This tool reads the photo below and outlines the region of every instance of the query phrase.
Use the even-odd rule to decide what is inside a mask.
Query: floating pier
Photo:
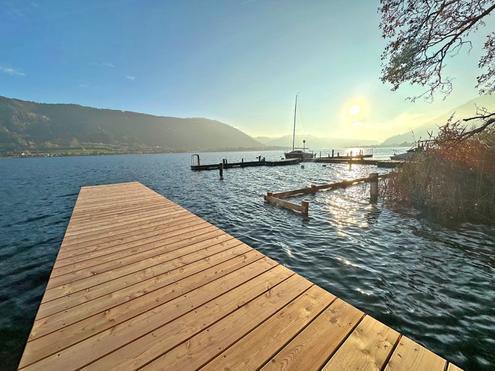
[[[20,370],[108,370],[149,369],[189,370],[201,368],[208,370],[240,369],[346,370],[350,369],[454,371],[459,369],[430,351],[221,230],[141,184],[134,182],[81,188],[78,198],[19,366]]]
[[[337,157],[320,157],[312,160],[317,163],[328,163],[347,164],[372,165],[383,168],[394,168],[402,165],[405,161],[389,160],[381,160],[362,158],[358,157],[354,157],[351,159],[345,159]]]
[[[223,167],[223,169],[238,168],[250,167],[269,166],[280,166],[295,165],[300,163],[300,159],[293,159],[271,160],[266,160],[260,157],[258,161],[254,161],[228,162],[225,158],[221,163],[213,164],[205,164],[201,165],[198,159],[197,163],[191,164],[191,170],[196,171],[217,170]]]

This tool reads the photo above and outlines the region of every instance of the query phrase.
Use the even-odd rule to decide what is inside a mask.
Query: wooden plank
[[[77,220],[77,223],[70,225],[66,235],[74,235],[97,231],[117,227],[115,226],[138,222],[157,216],[168,216],[170,212],[182,210],[176,206],[169,206],[165,207],[162,205],[158,205],[154,204],[153,207],[142,208],[138,210],[135,209],[130,212],[117,217],[110,217],[106,215],[94,217],[86,221]]]
[[[197,267],[204,268],[204,265],[192,265],[193,269],[177,270],[170,274],[166,274],[117,291],[100,298],[82,303],[68,311],[60,311],[35,321],[29,340],[35,339],[82,320],[120,305],[147,295],[155,300],[164,300],[156,298],[163,292],[172,297],[180,296],[187,291],[199,287],[256,261],[262,259],[269,260],[260,253],[252,250],[225,261],[217,260],[206,261],[211,266],[200,271]]]
[[[214,356],[231,345],[268,318],[310,288],[313,284],[299,276],[295,276],[271,290],[270,294],[263,295],[239,308],[229,315],[167,352],[146,365],[144,369],[154,370],[163,369],[197,369],[206,363]],[[297,285],[288,285],[292,281],[296,281]]]
[[[185,213],[173,219],[158,220],[146,223],[136,224],[131,227],[127,226],[122,228],[117,227],[110,231],[99,234],[95,234],[88,236],[71,237],[63,240],[62,246],[65,250],[69,250],[73,248],[78,248],[82,246],[91,245],[96,243],[100,243],[104,240],[114,240],[131,234],[134,235],[138,234],[142,229],[146,230],[157,229],[164,226],[171,226],[180,224],[187,220],[190,221],[198,218],[196,217]]]
[[[110,261],[123,258],[128,256],[147,251],[165,247],[170,251],[170,246],[182,247],[210,239],[215,237],[226,236],[223,232],[210,226],[206,226],[202,229],[192,229],[194,230],[186,229],[180,235],[167,238],[162,238],[158,240],[148,239],[149,242],[143,242],[139,240],[132,245],[121,245],[111,249],[107,249],[104,254],[99,253],[95,257],[89,254],[78,255],[79,259],[75,260],[72,257],[72,262],[66,260],[64,265],[63,259],[56,267],[55,265],[52,271],[52,277],[55,277],[78,271],[92,267],[101,265]]]
[[[288,201],[281,199],[268,195],[265,196],[265,201],[271,204],[290,210],[297,212],[302,213],[305,211],[302,205],[298,205]]]
[[[326,364],[322,370],[382,370],[387,360],[399,338],[399,333],[369,316],[365,317],[343,344]]]
[[[82,248],[79,252],[68,255],[62,255],[58,257],[52,273],[56,275],[63,274],[67,272],[87,267],[87,262],[93,260],[101,263],[118,255],[115,254],[136,252],[141,249],[146,248],[150,249],[161,245],[173,243],[181,241],[187,241],[197,242],[214,232],[222,232],[215,227],[205,222],[199,222],[195,224],[186,223],[185,226],[175,226],[171,229],[165,229],[160,233],[154,233],[149,235],[138,236],[127,242],[111,245],[105,248],[94,250],[95,249]]]
[[[128,346],[124,347],[88,366],[88,370],[106,369],[112,364],[121,369],[136,369],[145,365],[157,357],[215,322],[261,295],[268,297],[295,290],[300,290],[306,286],[300,276],[296,276],[285,268],[279,266],[264,275],[272,274],[273,278],[269,277],[267,281],[261,276],[253,279],[194,311],[187,314],[172,322],[141,338]]]
[[[349,180],[345,180],[338,182],[317,185],[313,185],[309,187],[306,187],[289,191],[280,192],[276,192],[272,193],[272,196],[279,199],[283,199],[291,197],[298,196],[306,194],[312,194],[318,191],[332,189],[345,188],[357,184],[370,181],[374,178],[370,176]],[[389,174],[383,174],[379,175],[379,179],[389,177]]]
[[[145,269],[137,274],[121,277],[105,284],[96,286],[86,290],[77,292],[45,303],[39,309],[38,316],[41,318],[63,311],[67,311],[70,309],[85,303],[91,303],[90,306],[96,306],[95,301],[106,301],[105,298],[118,298],[119,295],[128,295],[139,296],[142,290],[146,290],[149,284],[165,282],[170,283],[180,274],[192,274],[208,268],[212,265],[218,264],[229,260],[244,254],[244,246],[240,245],[243,247],[223,251],[219,253],[213,254],[204,259],[202,256],[195,256],[185,264],[178,267],[171,263],[163,264]],[[129,287],[130,292],[124,291]]]
[[[83,210],[83,206],[79,206],[79,198],[76,203],[77,211],[74,209],[73,216],[74,218],[70,220],[75,225],[81,222],[82,223],[90,221],[95,218],[112,217],[118,217],[130,212],[151,207],[163,207],[170,204],[167,202],[159,201],[159,199],[155,197],[145,198],[145,199],[114,203],[112,204],[96,204],[98,207],[87,208],[91,210]]]
[[[138,234],[134,233],[129,233],[121,235],[117,237],[103,239],[87,244],[80,244],[71,248],[67,248],[59,252],[55,266],[58,266],[59,259],[63,261],[59,264],[65,263],[65,259],[76,258],[77,262],[81,255],[105,253],[117,247],[122,246],[126,247],[133,243],[145,243],[155,241],[166,238],[179,235],[185,233],[189,230],[201,229],[207,226],[212,226],[206,222],[198,218],[187,218],[187,219],[179,221],[174,224],[164,224],[147,228],[143,228],[143,232]]]
[[[188,254],[174,253],[167,253],[145,259],[113,270],[98,274],[94,276],[80,279],[76,281],[47,289],[44,296],[43,301],[48,301],[63,296],[87,289],[101,284],[107,282],[112,281],[120,277],[130,275],[146,269],[146,268],[166,263],[170,263],[175,268],[185,265],[185,261],[195,260],[199,257],[204,258],[218,252],[223,251],[241,243],[233,239],[196,251],[186,253]]]
[[[448,366],[447,371],[462,371],[462,369],[455,365],[451,363],[449,363]]]
[[[159,245],[153,248],[142,251],[137,251],[134,253],[126,256],[122,256],[99,264],[94,264],[87,267],[63,274],[54,275],[47,286],[47,289],[67,284],[87,278],[96,276],[103,273],[112,271],[122,267],[130,266],[131,264],[140,262],[146,259],[166,255],[168,259],[174,259],[208,247],[224,243],[226,244],[230,241],[235,244],[240,244],[231,236],[213,231],[208,237],[197,242],[179,241],[171,244]]]
[[[406,337],[403,335],[400,339],[398,344],[385,368],[386,371],[424,370],[433,371],[444,371],[447,365],[446,361],[432,352],[417,343]]]
[[[308,326],[272,358],[262,369],[265,370],[319,370],[326,362],[359,322],[363,316],[362,312],[341,300],[339,298],[323,312]]]
[[[30,350],[28,360],[37,360],[49,355],[53,354],[111,328],[117,328],[121,324],[125,327],[131,327],[136,323],[150,322],[150,317],[155,318],[153,325],[159,326],[160,321],[167,321],[167,316],[160,316],[160,320],[156,320],[157,314],[166,311],[173,311],[174,316],[190,309],[190,296],[196,295],[200,297],[204,290],[203,286],[193,290],[183,289],[187,293],[180,296],[173,291],[179,286],[168,287],[155,291],[148,295],[144,295],[135,300],[130,301],[92,316],[44,336],[29,341],[28,345]],[[210,286],[217,288],[223,285],[222,289],[216,292],[221,294],[227,286],[227,281],[235,282],[236,278],[241,277],[241,283],[245,276],[251,278],[254,273],[272,268],[274,264],[270,261],[265,264],[254,267],[249,266],[212,282]],[[140,327],[135,333],[129,333],[130,338],[142,331]],[[207,300],[208,294],[202,299]],[[213,291],[210,295],[215,294]]]
[[[243,369],[257,369],[263,365],[280,349],[294,337],[328,306],[333,302],[336,297],[315,285],[312,288],[278,312],[277,314],[253,330],[232,346],[225,350],[204,366],[202,369],[214,371],[222,369],[226,370]]]
[[[163,220],[164,217],[177,219],[176,218],[191,216],[191,215],[187,210],[175,209],[171,212],[164,212],[162,211],[159,213],[127,222],[117,223],[114,224],[113,228],[108,228],[108,226],[92,228],[66,233],[64,240],[69,241],[91,238],[90,239],[100,238],[100,237],[114,234],[115,230],[121,229],[126,230],[132,225],[133,230],[139,230],[143,224],[144,225],[158,221]]]
[[[198,316],[194,309],[201,306],[203,314],[207,315],[211,318],[224,314],[226,310],[242,305],[284,280],[293,273],[280,266],[271,269],[265,273],[259,274],[267,268],[256,265],[244,272],[239,271],[225,279],[215,281],[165,304],[97,334],[60,351],[51,352],[51,349],[32,349],[29,342],[21,362],[21,367],[30,366],[25,369],[39,370],[54,369],[72,370],[84,367],[92,368],[87,365],[96,360],[100,366],[93,366],[99,369],[110,369],[104,365],[107,361],[115,367],[122,363],[137,360],[138,355],[143,355],[152,348],[148,346],[156,339],[167,341],[175,339],[172,335],[181,336],[202,324],[209,317]],[[172,325],[176,318],[183,318],[178,322]],[[112,352],[112,357],[101,358]],[[165,327],[168,322],[169,326]]]

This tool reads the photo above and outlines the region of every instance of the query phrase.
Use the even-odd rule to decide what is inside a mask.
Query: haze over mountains
[[[42,104],[4,97],[0,97],[0,153],[21,151],[74,153],[118,153],[141,152],[166,152],[261,149],[266,147],[241,131],[221,122],[202,118],[187,118],[161,117],[139,113],[106,109],[99,109],[72,104]]]
[[[292,136],[288,134],[278,137],[252,137],[233,127],[218,121],[202,118],[187,118],[163,117],[134,112],[86,107],[74,104],[44,104],[3,97],[0,96],[0,154],[14,154],[22,152],[72,154],[181,152],[199,151],[260,150],[273,148],[288,149],[292,144]],[[413,123],[414,130],[388,138],[382,143],[373,140],[320,137],[307,134],[296,135],[296,147],[302,147],[302,140],[306,139],[306,146],[313,150],[332,149],[360,146],[394,146],[410,144],[416,140],[428,138],[430,132],[436,134],[439,125],[444,124],[454,112],[456,117],[469,117],[476,113],[477,107],[484,107],[490,110],[495,110],[495,96],[484,96],[472,100],[434,119],[424,123]]]
[[[296,135],[296,147],[302,147],[302,140],[306,139],[306,146],[312,149],[320,149],[341,148],[363,146],[380,146],[384,147],[391,146],[408,146],[413,144],[420,139],[428,139],[430,134],[437,135],[439,126],[446,124],[450,116],[454,115],[454,118],[463,118],[470,117],[476,114],[476,110],[483,107],[491,111],[495,111],[495,95],[488,95],[473,99],[462,105],[448,111],[432,120],[428,120],[424,122],[400,122],[401,127],[409,126],[413,129],[403,133],[394,135],[386,139],[382,142],[357,138],[351,139],[313,136],[312,134]],[[255,137],[256,140],[266,145],[287,148],[292,146],[292,135],[285,135],[278,137]]]
[[[331,149],[358,146],[366,146],[377,145],[380,143],[374,140],[358,139],[335,138],[327,137],[319,137],[307,134],[296,135],[295,147],[303,147],[303,140],[306,140],[306,147],[312,149]],[[268,146],[275,146],[285,148],[290,148],[292,145],[292,135],[284,135],[276,138],[259,136],[260,137],[255,137],[256,140]]]
[[[483,107],[491,111],[495,111],[495,95],[486,95],[474,99],[443,114],[432,120],[422,123],[414,125],[412,130],[404,133],[392,136],[385,140],[381,145],[384,146],[391,146],[403,144],[411,144],[420,139],[429,139],[430,133],[437,135],[439,126],[444,125],[451,116],[454,115],[454,119],[466,118],[475,115],[478,109]]]

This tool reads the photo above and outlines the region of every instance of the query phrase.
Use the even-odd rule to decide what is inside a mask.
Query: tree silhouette
[[[420,97],[432,100],[434,93],[439,92],[446,97],[452,90],[452,81],[444,75],[445,60],[446,56],[454,56],[464,47],[471,48],[470,34],[480,30],[489,15],[495,13],[495,2],[491,0],[381,0],[379,10],[381,17],[380,27],[384,38],[389,41],[382,55],[382,72],[381,81],[392,84],[392,90],[397,90],[404,82],[425,87],[425,91],[418,96],[410,98],[414,100]],[[479,62],[481,73],[477,78],[477,86],[482,94],[492,93],[495,88],[495,32],[491,32],[486,37],[483,49],[484,53]]]
[[[382,55],[382,82],[391,84],[394,92],[405,82],[426,88],[419,96],[409,97],[412,101],[422,97],[431,101],[437,91],[445,97],[451,93],[453,87],[451,78],[444,76],[445,57],[454,56],[464,47],[473,48],[469,37],[483,26],[487,18],[495,12],[495,0],[381,0],[379,10],[381,17],[380,27],[383,37],[389,41]],[[480,70],[476,86],[481,94],[492,94],[495,90],[495,31],[487,34],[483,48],[484,52],[478,64]],[[456,141],[462,141],[484,130],[495,123],[495,114],[481,108],[476,116],[463,119],[465,123],[475,120],[481,124],[478,128],[470,130],[462,129]],[[450,120],[446,125],[453,125]]]

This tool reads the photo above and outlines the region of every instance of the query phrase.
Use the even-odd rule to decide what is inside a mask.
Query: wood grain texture
[[[399,333],[369,316],[366,316],[332,357],[323,368],[323,370],[374,370],[378,371],[382,369],[389,355],[392,351],[399,337]]]
[[[437,371],[444,371],[446,367],[446,361],[440,357],[407,337],[403,336],[400,340],[387,365],[385,370],[390,371],[420,370]]]

